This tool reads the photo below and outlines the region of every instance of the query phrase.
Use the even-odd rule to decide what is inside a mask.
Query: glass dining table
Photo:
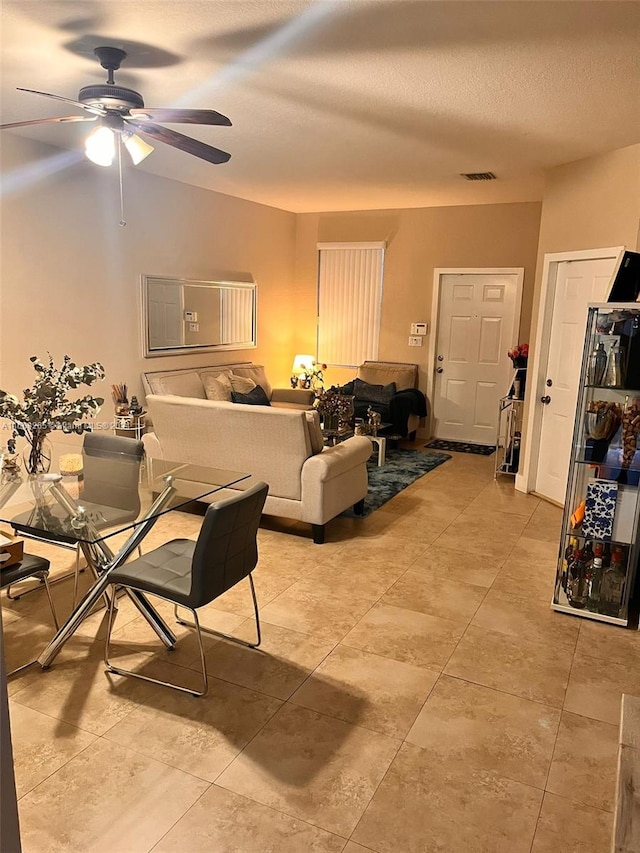
[[[63,459],[64,446],[54,449],[50,473],[31,475],[18,471],[3,471],[0,480],[0,519],[26,537],[67,545],[79,545],[96,580],[36,660],[45,670],[103,595],[109,598],[110,573],[125,562],[138,547],[161,516],[187,506],[191,502],[208,498],[216,492],[250,478],[249,474],[178,462],[105,451],[75,454],[74,474],[65,476],[59,473]],[[167,647],[174,648],[176,637],[143,593],[126,589],[128,596]],[[125,534],[125,541],[112,541],[121,534]]]

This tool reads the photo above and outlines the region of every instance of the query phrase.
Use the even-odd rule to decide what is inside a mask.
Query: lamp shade
[[[294,358],[292,369],[292,374],[300,374],[306,371],[310,371],[315,360],[315,356],[304,354],[296,354]]]
[[[135,134],[123,133],[122,136],[124,143],[134,165],[137,165],[151,153],[154,151],[154,147],[149,144],[139,136]]]

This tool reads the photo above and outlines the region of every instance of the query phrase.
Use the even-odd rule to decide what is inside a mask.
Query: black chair
[[[48,578],[50,563],[47,559],[34,555],[24,554],[21,562],[5,568],[0,568],[0,589],[4,589],[23,580],[31,578],[38,578],[44,585],[51,610],[53,621],[57,631],[59,625],[49,585]],[[28,663],[6,674],[11,675],[32,664]]]
[[[130,438],[91,432],[85,434],[83,441],[83,489],[81,502],[87,513],[94,516],[93,524],[99,531],[130,520],[134,522],[140,511],[140,501],[138,488],[140,465],[145,451],[142,441]],[[75,550],[75,571],[53,578],[52,583],[74,576],[73,607],[77,601],[80,566],[81,547],[68,522],[68,514],[60,507],[51,507],[50,515],[59,519],[61,532],[48,535],[35,535],[30,527],[34,522],[33,513],[39,509],[15,517],[12,521],[13,528],[22,535]],[[113,453],[121,455],[122,464],[113,465]],[[21,597],[8,595],[14,599]]]
[[[223,637],[253,648],[260,646],[261,638],[258,607],[253,580],[251,573],[258,562],[257,532],[268,489],[267,483],[259,482],[253,487],[230,498],[221,500],[208,506],[197,541],[176,539],[113,571],[110,576],[113,583],[158,596],[174,604],[177,618],[180,623],[196,629],[203,675],[203,690],[199,692],[115,666],[109,662],[109,641],[114,622],[114,597],[112,594],[105,650],[105,663],[108,671],[123,675],[128,675],[199,696],[206,695],[208,684],[201,630]],[[200,626],[196,609],[210,603],[246,577],[249,579],[255,614],[257,631],[257,642],[250,643]],[[177,606],[188,608],[193,614],[195,622],[189,623],[177,617]]]

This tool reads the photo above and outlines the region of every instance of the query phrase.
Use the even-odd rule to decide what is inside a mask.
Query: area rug
[[[393,449],[387,448],[385,466],[377,467],[377,453],[374,453],[368,463],[369,484],[363,518],[370,514],[425,474],[447,461],[452,456],[442,453],[427,453],[415,450]],[[353,509],[349,509],[342,514],[354,517]]]
[[[425,448],[475,454],[488,456],[494,453],[496,448],[492,445],[485,445],[444,440],[434,439],[424,446]]]

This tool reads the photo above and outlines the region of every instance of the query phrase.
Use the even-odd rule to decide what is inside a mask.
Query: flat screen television
[[[607,302],[611,303],[632,302],[638,301],[640,294],[640,253],[637,252],[625,251],[617,271],[614,276]]]

